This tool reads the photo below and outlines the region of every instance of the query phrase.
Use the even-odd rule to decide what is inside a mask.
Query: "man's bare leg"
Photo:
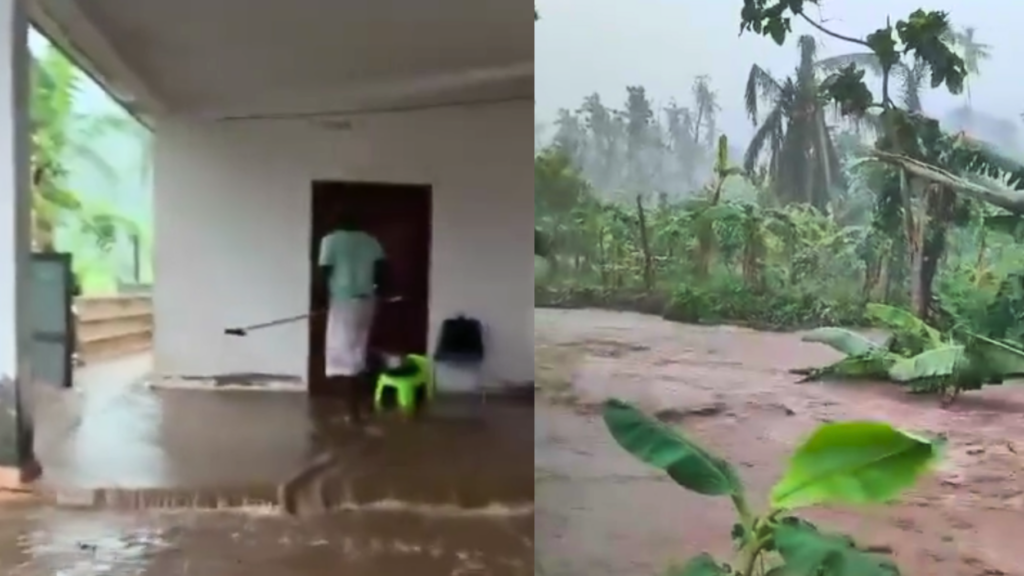
[[[358,425],[362,420],[358,404],[359,394],[357,389],[358,383],[357,378],[352,376],[338,376],[338,386],[344,400],[346,420],[350,423]]]
[[[360,422],[363,431],[372,436],[379,436],[383,432],[373,423],[374,415],[374,408],[373,404],[374,390],[373,374],[367,371],[354,378],[354,387],[356,391],[353,396],[353,401],[362,418]]]

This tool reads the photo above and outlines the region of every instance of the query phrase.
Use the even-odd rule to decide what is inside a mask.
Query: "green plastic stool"
[[[416,392],[421,388],[425,389],[427,398],[432,400],[434,395],[432,374],[429,359],[420,355],[409,355],[405,358],[418,368],[416,372],[409,375],[397,376],[386,373],[380,375],[377,381],[374,400],[375,411],[382,411],[383,392],[390,387],[395,391],[399,409],[403,414],[410,415],[415,412]]]
[[[436,393],[436,387],[432,362],[427,356],[415,354],[411,354],[406,357],[419,368],[425,382],[427,397],[428,400],[433,400]]]

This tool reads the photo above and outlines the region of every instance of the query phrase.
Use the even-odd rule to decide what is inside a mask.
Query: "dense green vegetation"
[[[596,94],[586,98],[578,111],[561,111],[553,141],[534,158],[538,266],[536,289],[537,305],[609,307],[661,314],[675,321],[745,324],[765,328],[823,327],[807,337],[842,351],[848,358],[832,366],[798,370],[809,378],[888,378],[914,392],[941,392],[950,400],[958,393],[1024,375],[1024,251],[1020,250],[1024,209],[1024,166],[963,133],[948,134],[921,109],[922,92],[934,88],[960,95],[988,52],[971,30],[954,31],[945,13],[920,10],[861,39],[836,33],[804,15],[801,0],[748,0],[742,13],[743,29],[785,43],[794,19],[806,22],[821,32],[854,45],[856,52],[825,59],[818,58],[813,36],[799,36],[797,70],[783,80],[754,65],[749,72],[744,105],[756,130],[744,153],[732,152],[727,138],[715,129],[719,102],[709,77],[696,78],[689,106],[672,103],[657,115],[642,86],[629,86],[622,110],[608,108]],[[873,343],[843,328],[874,325],[890,332],[888,342]],[[868,86],[869,75],[880,77],[881,92],[876,95]]]
[[[119,176],[115,160],[98,153],[100,140],[113,133],[139,133],[146,129],[128,115],[83,114],[75,105],[86,78],[63,53],[49,44],[43,50],[33,56],[31,71],[32,85],[30,111],[33,131],[31,157],[33,197],[32,237],[35,250],[71,252],[74,257],[76,273],[88,292],[116,290],[118,260],[131,255],[128,251],[115,252],[117,247],[128,247],[129,239],[138,239],[144,246],[148,245],[147,227],[128,216],[116,206],[82,190],[72,188],[71,166],[87,166],[100,175],[108,185],[113,185]]]
[[[537,305],[598,306],[654,312],[679,321],[740,323],[773,328],[816,327],[803,338],[841,350],[847,357],[831,366],[794,370],[809,379],[844,378],[888,379],[912,392],[939,392],[948,396],[1024,375],[1024,275],[1022,269],[1024,167],[965,134],[948,134],[921,107],[923,91],[940,88],[961,95],[991,49],[976,41],[974,29],[954,30],[943,12],[919,10],[860,39],[837,33],[802,12],[817,0],[744,0],[740,29],[785,44],[796,21],[853,46],[851,54],[818,59],[814,37],[799,36],[797,68],[789,78],[776,78],[757,65],[750,69],[744,105],[757,131],[744,151],[731,151],[728,139],[716,131],[718,100],[709,77],[695,80],[692,103],[655,112],[642,87],[629,87],[622,110],[609,108],[594,94],[577,111],[561,111],[553,142],[535,156]],[[794,514],[810,506],[884,504],[898,497],[941,457],[945,438],[925,438],[880,422],[833,422],[820,426],[795,450],[763,510],[755,510],[735,467],[685,435],[618,399],[605,402],[602,416],[611,435],[623,449],[693,493],[731,499],[738,517],[732,533],[735,557],[724,559],[702,554],[664,572],[674,576],[899,576],[900,570],[887,555],[871,552],[844,534],[828,533]],[[863,324],[878,326],[890,333],[885,342],[876,342],[846,328]],[[867,79],[882,87],[872,92]]]
[[[819,59],[812,36],[796,37],[797,68],[788,78],[776,78],[757,65],[749,71],[745,107],[757,132],[744,148],[736,148],[715,127],[720,104],[711,78],[696,78],[689,101],[655,110],[643,87],[628,86],[622,108],[613,108],[595,94],[585,99],[577,110],[561,110],[551,143],[535,157],[535,191],[539,255],[535,302],[542,306],[594,306],[641,310],[688,322],[736,323],[775,328],[863,325],[865,306],[872,301],[905,308],[942,330],[965,329],[987,337],[1019,340],[1024,333],[1024,251],[1019,250],[1019,215],[1024,209],[1024,168],[975,139],[945,132],[921,108],[921,94],[935,88],[961,93],[990,50],[975,39],[975,32],[952,29],[943,13],[920,11],[863,39],[851,38],[851,54]],[[798,3],[751,1],[744,10],[745,27],[785,43],[791,19],[819,24],[802,16]],[[876,96],[866,84],[873,79],[885,89]]]

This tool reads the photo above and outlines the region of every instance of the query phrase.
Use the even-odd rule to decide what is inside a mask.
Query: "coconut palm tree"
[[[964,82],[966,98],[966,103],[949,114],[950,121],[961,130],[976,136],[987,131],[983,129],[979,130],[982,126],[994,124],[991,117],[987,117],[983,114],[979,116],[972,106],[970,83],[970,75],[980,75],[980,63],[991,58],[991,46],[976,40],[976,28],[968,26],[958,30],[950,30],[942,39],[953,46],[960,52],[969,75]],[[996,138],[1002,140],[1013,140],[1009,138]],[[991,137],[993,134],[985,134]]]
[[[701,142],[701,128],[704,127],[704,144],[709,148],[714,148],[717,138],[716,117],[721,108],[717,101],[717,93],[710,87],[710,77],[706,75],[700,75],[695,78],[692,90],[696,111],[693,135],[695,144]]]
[[[800,61],[794,75],[783,80],[777,79],[758,65],[753,65],[748,76],[745,99],[748,115],[758,128],[745,153],[744,168],[747,172],[754,172],[756,166],[763,157],[766,161],[773,195],[780,203],[804,202],[823,210],[827,208],[831,196],[830,189],[842,185],[841,165],[826,120],[826,102],[821,93],[818,75],[825,68],[834,65],[831,61],[819,62],[816,57],[817,47],[813,37],[805,35],[799,38]],[[763,103],[768,103],[768,111],[761,120],[760,109]]]
[[[943,39],[947,42],[959,48],[967,71],[971,76],[980,74],[980,63],[991,58],[991,45],[976,41],[976,27],[968,26],[958,30],[950,29]],[[969,82],[965,81],[966,94],[969,106],[971,101],[971,95]]]

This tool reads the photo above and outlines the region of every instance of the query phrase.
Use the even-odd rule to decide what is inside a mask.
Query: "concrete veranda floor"
[[[443,503],[482,507],[492,502],[519,504],[533,502],[532,404],[466,399],[439,401],[421,420],[408,422],[384,416],[379,423],[384,432],[379,438],[356,434],[340,423],[338,404],[290,392],[171,390],[143,386],[151,362],[146,354],[79,369],[74,390],[58,402],[47,396],[37,414],[37,447],[44,470],[43,485],[71,494],[91,489],[109,504],[143,490],[166,499],[164,506],[186,497],[190,505],[206,506],[274,499],[277,486],[292,477],[325,451],[338,455],[352,473],[338,475],[347,493],[329,496],[364,501],[391,498],[434,504]]]
[[[282,480],[295,473],[309,458],[308,440],[313,426],[305,411],[306,398],[298,394],[277,394],[152,390],[143,385],[152,364],[149,354],[142,354],[83,367],[76,370],[74,391],[42,394],[36,412],[37,452],[44,469],[43,486],[58,488],[65,494],[98,489],[209,491],[233,487],[264,495]]]

